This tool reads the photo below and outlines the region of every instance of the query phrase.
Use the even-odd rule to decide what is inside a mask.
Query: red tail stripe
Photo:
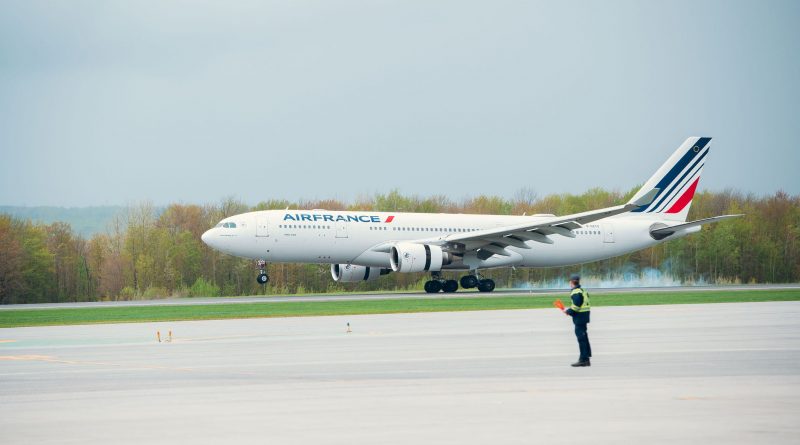
[[[674,205],[667,210],[666,213],[678,213],[682,211],[692,200],[700,178],[698,177],[686,191],[674,204]]]

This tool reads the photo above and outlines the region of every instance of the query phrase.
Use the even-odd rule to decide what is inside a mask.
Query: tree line
[[[456,202],[444,196],[419,197],[403,195],[397,191],[361,198],[349,203],[332,200],[302,201],[269,200],[252,207],[232,198],[213,205],[172,204],[162,209],[146,202],[129,206],[110,223],[105,233],[82,238],[66,223],[39,224],[0,213],[0,304],[162,298],[168,297],[219,296],[412,289],[421,289],[426,274],[391,274],[367,283],[334,283],[330,277],[329,265],[269,264],[270,283],[266,288],[256,284],[254,262],[215,252],[203,244],[199,236],[224,217],[252,210],[324,208],[330,210],[359,210],[439,213],[525,214],[548,213],[564,215],[623,203],[637,191],[618,192],[596,188],[579,195],[555,194],[539,197],[530,189],[522,189],[511,199],[481,195]],[[569,272],[578,271],[597,280],[624,281],[647,279],[666,280],[670,283],[766,283],[800,281],[800,197],[780,192],[765,197],[728,191],[697,193],[691,209],[690,220],[724,214],[743,213],[747,216],[704,227],[700,233],[616,258],[567,268],[533,269],[498,269],[484,272],[502,287],[513,287],[558,285]]]

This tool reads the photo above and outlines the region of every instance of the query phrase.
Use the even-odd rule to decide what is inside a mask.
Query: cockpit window
[[[233,222],[227,222],[222,225],[223,228],[236,228],[236,224]]]

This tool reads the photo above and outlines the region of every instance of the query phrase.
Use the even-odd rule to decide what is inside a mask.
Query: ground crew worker
[[[591,307],[588,293],[580,286],[580,275],[574,274],[570,277],[571,295],[570,295],[572,302],[571,307],[563,311],[565,314],[571,316],[573,321],[580,352],[580,356],[578,362],[572,364],[573,367],[582,367],[591,366],[590,359],[592,355],[587,329],[587,325],[590,321],[590,311]]]

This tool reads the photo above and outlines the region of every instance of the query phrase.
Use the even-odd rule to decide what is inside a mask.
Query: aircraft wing
[[[574,214],[550,218],[532,223],[528,223],[498,227],[465,233],[450,234],[444,237],[421,239],[410,242],[416,242],[442,246],[446,251],[461,252],[479,250],[478,257],[485,259],[495,254],[503,256],[511,255],[504,247],[511,246],[529,249],[525,242],[534,241],[549,244],[553,244],[552,235],[559,235],[574,238],[573,230],[581,227],[586,224],[618,214],[626,213],[638,208],[649,205],[660,190],[655,188],[640,198],[622,205]],[[390,252],[392,242],[386,242],[375,246],[370,250],[378,252]]]
[[[629,212],[640,207],[649,205],[657,194],[660,189],[654,189],[638,199],[627,203],[623,205],[542,220],[532,223],[504,226],[465,233],[452,234],[439,238],[422,239],[412,242],[417,242],[442,246],[446,251],[462,252],[478,250],[478,256],[485,259],[493,255],[509,256],[511,254],[504,247],[512,246],[527,249],[526,241],[534,241],[549,244],[554,243],[550,236],[555,235],[570,237],[575,237],[571,230],[579,228],[586,224],[615,215]],[[383,243],[372,248],[373,251],[389,251],[392,243]]]

